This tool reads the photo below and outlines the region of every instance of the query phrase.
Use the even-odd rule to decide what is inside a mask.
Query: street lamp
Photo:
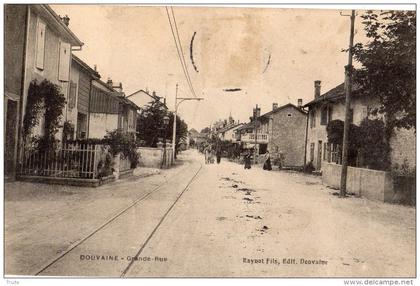
[[[204,100],[204,98],[195,97],[183,98],[179,98],[177,97],[178,89],[178,84],[176,84],[175,104],[174,118],[173,127],[173,134],[172,143],[173,155],[172,159],[174,160],[175,158],[175,154],[176,136],[176,127],[177,111],[180,104],[185,101],[190,100],[198,100],[196,101]],[[178,101],[179,99],[179,103]]]
[[[164,164],[165,164],[166,167],[166,142],[167,132],[167,128],[169,124],[169,121],[170,119],[168,115],[166,115],[163,117],[164,133],[164,141],[163,139],[164,146],[163,159],[161,165],[161,169]]]

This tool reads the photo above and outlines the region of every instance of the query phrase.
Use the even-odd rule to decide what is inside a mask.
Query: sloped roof
[[[220,129],[221,130],[216,131],[219,133],[222,133],[227,131],[238,126],[243,125],[243,123],[239,123],[239,124],[230,125]]]
[[[290,107],[294,108],[302,113],[306,115],[306,112],[300,108],[294,105],[295,104],[288,103],[288,104],[281,106],[275,109],[260,116],[259,118],[263,117],[267,117],[274,113],[276,113],[288,107]]]
[[[311,101],[305,104],[303,107],[306,107],[314,105],[320,102],[327,101],[333,101],[339,99],[345,98],[345,85],[346,84],[342,83],[341,84],[337,86]]]
[[[78,57],[72,53],[72,60],[76,62],[77,64],[83,68],[90,74],[94,77],[98,79],[102,78],[101,77],[99,73],[95,70],[93,69],[87,64]]]

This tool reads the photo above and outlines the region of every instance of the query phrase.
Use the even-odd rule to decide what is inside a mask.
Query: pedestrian
[[[251,152],[248,150],[244,157],[244,169],[250,169],[251,167]]]
[[[209,164],[210,160],[210,150],[208,146],[204,149],[205,157],[205,164]]]
[[[218,164],[220,164],[221,158],[221,150],[219,147],[216,152],[217,165]]]
[[[264,171],[265,170],[271,171],[272,169],[270,155],[268,149],[264,156],[265,157],[263,167]]]

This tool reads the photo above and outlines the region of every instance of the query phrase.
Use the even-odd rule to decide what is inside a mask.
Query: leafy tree
[[[137,129],[139,141],[140,140],[144,141],[145,146],[151,147],[155,147],[159,140],[159,138],[163,138],[165,131],[163,121],[164,116],[167,114],[167,111],[159,100],[154,100],[147,105],[140,113],[137,120]],[[167,131],[170,129],[168,125]]]
[[[200,133],[207,134],[211,132],[211,129],[208,127],[204,127],[206,128],[202,129]]]
[[[354,72],[354,83],[360,87],[355,92],[368,96],[378,95],[382,106],[372,112],[377,113],[381,113],[386,115],[387,126],[391,131],[394,127],[407,128],[416,127],[416,11],[386,11],[380,12],[368,11],[362,16],[366,34],[369,40],[366,44],[357,43],[354,47],[354,56],[357,61],[361,63],[362,67]]]
[[[390,152],[390,148],[388,142],[386,139],[386,130],[385,125],[383,121],[379,119],[374,120],[364,119],[361,123],[359,127],[359,137],[361,141],[359,152],[362,159],[362,165],[366,166],[372,169],[379,170],[387,170],[390,165],[390,160],[389,156]]]
[[[139,140],[143,141],[145,146],[156,147],[158,142],[163,140],[166,134],[167,141],[172,140],[174,115],[172,112],[168,112],[164,105],[158,100],[150,102],[141,112],[137,120],[137,126],[138,136]],[[176,146],[176,153],[179,149],[179,145],[181,141],[187,138],[188,131],[188,127],[186,123],[177,115]],[[170,118],[169,123],[165,128],[163,119],[166,115]]]

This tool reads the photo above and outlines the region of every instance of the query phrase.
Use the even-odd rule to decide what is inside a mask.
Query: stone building
[[[262,115],[257,119],[261,122],[261,129],[268,134],[267,150],[269,151],[273,159],[280,158],[282,166],[293,167],[301,167],[304,165],[305,151],[305,141],[306,133],[307,115],[301,106],[302,101],[298,100],[298,107],[290,103],[280,107],[274,102],[272,111],[271,111]]]

